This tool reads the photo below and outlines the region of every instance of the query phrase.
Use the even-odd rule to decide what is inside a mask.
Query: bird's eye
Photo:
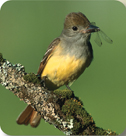
[[[75,31],[79,30],[78,29],[76,26],[74,26],[71,28]]]

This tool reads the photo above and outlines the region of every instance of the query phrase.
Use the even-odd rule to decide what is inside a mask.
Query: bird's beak
[[[100,31],[100,28],[96,26],[92,25],[89,25],[85,30],[81,30],[82,33],[89,33],[96,32]]]

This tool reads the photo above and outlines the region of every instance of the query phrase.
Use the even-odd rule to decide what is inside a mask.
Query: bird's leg
[[[47,77],[48,76],[43,76],[41,80],[41,85],[45,88],[46,87],[45,82],[45,81]]]
[[[68,83],[66,86],[68,89],[72,91],[70,87],[69,88]]]
[[[40,81],[40,83],[42,86],[43,87],[46,89],[45,81],[47,77],[48,76],[43,76],[41,80],[41,76],[37,74],[36,75]]]

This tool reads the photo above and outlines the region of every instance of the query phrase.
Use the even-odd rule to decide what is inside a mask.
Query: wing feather
[[[41,77],[41,73],[42,73],[47,62],[52,55],[53,52],[55,48],[56,48],[60,41],[60,38],[55,38],[57,39],[54,39],[48,47],[46,53],[45,53],[41,62],[38,70],[37,75],[40,75]]]

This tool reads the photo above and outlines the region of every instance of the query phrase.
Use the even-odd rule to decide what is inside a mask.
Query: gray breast
[[[62,39],[61,42],[61,47],[63,48],[63,52],[61,53],[66,54],[68,54],[72,56],[75,56],[76,59],[82,58],[87,59],[91,61],[92,61],[93,57],[93,52],[91,44],[89,40],[90,37],[85,39],[86,38],[81,37],[83,38],[78,39],[80,40],[72,39],[66,40]]]

